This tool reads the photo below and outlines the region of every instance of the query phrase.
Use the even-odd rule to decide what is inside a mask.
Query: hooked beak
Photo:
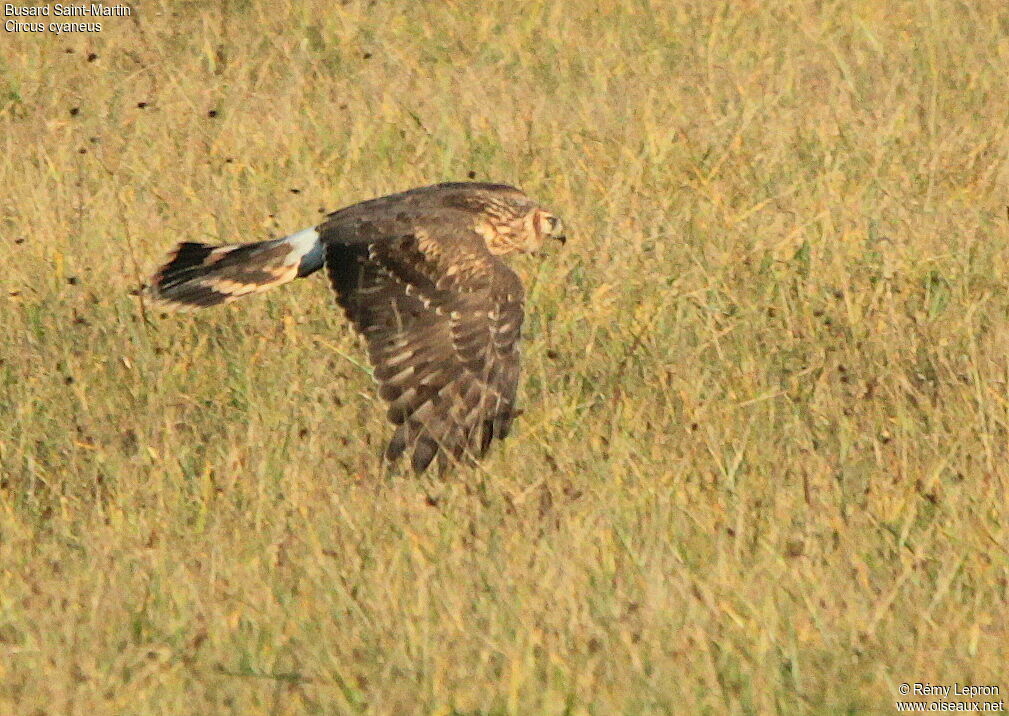
[[[548,236],[553,239],[558,241],[562,246],[566,244],[567,238],[563,222],[557,216],[550,216],[548,220],[549,224],[549,231]]]

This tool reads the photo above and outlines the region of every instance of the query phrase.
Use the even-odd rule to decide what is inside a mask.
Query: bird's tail
[[[318,230],[310,228],[281,239],[252,243],[215,246],[196,242],[184,242],[179,244],[166,262],[152,277],[149,292],[152,297],[169,308],[180,310],[207,307],[229,302],[243,296],[261,292],[307,275],[321,268],[324,262],[324,249]]]

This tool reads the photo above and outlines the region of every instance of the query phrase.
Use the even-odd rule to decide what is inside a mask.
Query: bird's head
[[[508,185],[473,183],[441,185],[452,192],[446,196],[445,202],[454,208],[462,208],[470,212],[473,222],[473,228],[483,237],[490,252],[496,255],[505,255],[513,253],[537,253],[549,238],[564,244],[566,240],[564,224],[559,217],[541,207],[520,190]]]
[[[548,239],[557,240],[563,245],[567,238],[562,220],[551,212],[534,205],[526,207],[509,221],[494,221],[489,231],[484,233],[488,248],[493,254],[504,255],[515,252],[522,253],[537,253]]]
[[[557,216],[548,211],[542,209],[538,209],[534,212],[535,232],[539,238],[538,243],[541,247],[545,240],[549,239],[558,240],[563,246],[566,242],[567,238],[563,221]]]

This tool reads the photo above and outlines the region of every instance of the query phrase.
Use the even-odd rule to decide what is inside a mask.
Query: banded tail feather
[[[280,239],[259,242],[216,246],[197,242],[183,242],[178,245],[167,262],[153,275],[149,294],[168,308],[183,310],[208,307],[229,302],[243,296],[259,293],[315,272],[323,267],[325,254],[319,232],[313,227]]]

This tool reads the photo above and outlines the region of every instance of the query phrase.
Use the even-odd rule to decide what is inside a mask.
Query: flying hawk
[[[397,427],[384,455],[392,462],[409,450],[414,471],[423,472],[437,455],[442,470],[453,460],[471,462],[485,454],[492,440],[505,438],[516,415],[515,401],[520,367],[519,344],[525,294],[519,278],[500,258],[513,252],[535,252],[548,237],[565,242],[562,222],[513,186],[481,183],[446,183],[415,189],[359,203],[329,214],[321,224],[277,240],[217,246],[193,242],[180,243],[151,281],[150,296],[170,308],[188,309],[212,306],[266,290],[326,268],[338,303],[353,326],[365,339],[381,397],[389,403],[388,418]]]

